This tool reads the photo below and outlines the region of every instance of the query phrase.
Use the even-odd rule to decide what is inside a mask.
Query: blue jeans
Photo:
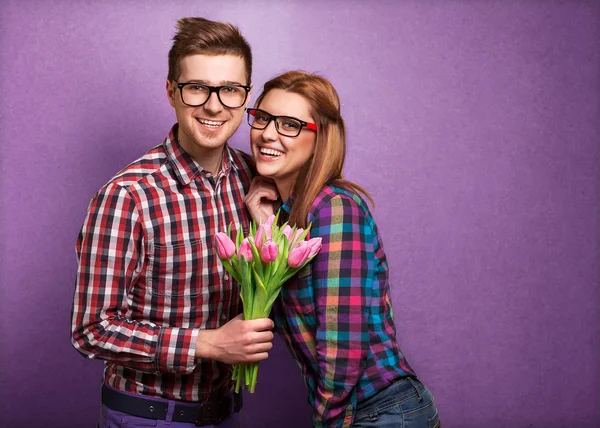
[[[357,405],[353,428],[439,428],[440,424],[438,412],[434,404],[434,399],[431,393],[419,380],[412,378],[402,378],[374,396]]]

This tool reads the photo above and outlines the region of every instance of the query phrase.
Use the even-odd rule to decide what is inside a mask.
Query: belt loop
[[[418,402],[419,402],[423,401],[423,397],[420,390],[419,389],[416,382],[415,383],[415,379],[408,377],[409,382],[410,382],[415,389],[417,393],[418,398]]]
[[[171,422],[173,417],[175,407],[175,403],[173,400],[169,400],[168,403],[167,413],[166,416],[165,420],[168,422]]]

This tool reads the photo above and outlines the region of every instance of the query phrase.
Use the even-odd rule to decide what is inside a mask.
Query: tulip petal
[[[218,232],[215,237],[216,245],[218,256],[222,259],[230,259],[235,252],[235,245],[228,235],[223,232]]]

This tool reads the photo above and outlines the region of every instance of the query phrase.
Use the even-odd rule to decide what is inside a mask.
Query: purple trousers
[[[161,428],[165,427],[174,428],[197,428],[194,423],[176,422],[172,421],[175,404],[173,400],[166,400],[158,399],[168,403],[168,408],[166,420],[156,420],[139,417],[113,410],[102,404],[100,418],[98,428],[139,428],[152,427]],[[240,422],[239,413],[233,413],[230,417],[216,425],[206,425],[205,428],[240,428]]]

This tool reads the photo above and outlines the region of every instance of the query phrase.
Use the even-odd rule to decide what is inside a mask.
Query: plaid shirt
[[[300,367],[309,391],[309,401],[313,408],[313,421],[316,427],[350,427],[353,422],[356,405],[387,387],[397,378],[414,375],[397,343],[390,298],[387,261],[376,225],[365,203],[356,195],[336,187],[330,186],[323,189],[313,203],[307,219],[312,223],[310,238],[322,237],[323,247],[316,257],[291,280],[283,288],[274,310],[274,317],[277,328]],[[293,202],[290,198],[281,209],[289,214]]]
[[[253,176],[252,162],[249,156],[225,146],[222,167],[217,177],[201,168],[177,143],[177,124],[164,142],[121,171],[94,196],[77,241],[78,270],[72,317],[72,343],[85,357],[105,359],[105,383],[120,390],[177,400],[202,401],[227,394],[231,390],[230,367],[214,360],[195,359],[196,342],[199,330],[218,328],[241,312],[236,283],[228,276],[214,250],[213,237],[219,231],[224,231],[231,222],[247,228],[250,219],[242,202]]]

